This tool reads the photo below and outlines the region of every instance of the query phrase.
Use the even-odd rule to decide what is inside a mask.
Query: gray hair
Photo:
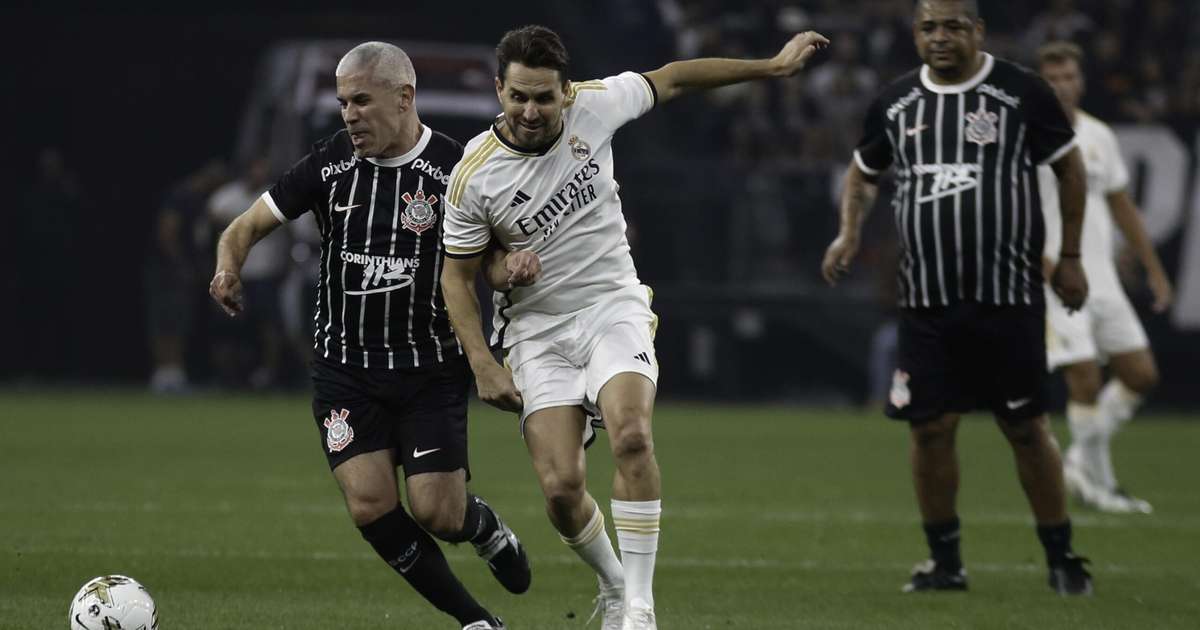
[[[404,85],[416,86],[416,76],[414,68],[407,54],[397,46],[385,42],[371,41],[357,45],[343,56],[336,69],[335,76],[345,76],[358,73],[366,73],[379,82],[396,89]]]

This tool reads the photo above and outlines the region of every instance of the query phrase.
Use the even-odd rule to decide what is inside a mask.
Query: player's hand
[[[537,254],[531,251],[515,251],[509,253],[505,258],[505,268],[508,273],[508,282],[510,287],[529,286],[535,283],[540,277],[542,270],[540,259]]]
[[[523,407],[523,400],[513,381],[511,370],[490,360],[487,365],[475,373],[476,381],[480,399],[487,403],[505,411],[519,413]]]
[[[214,301],[231,317],[239,315],[244,309],[243,303],[242,284],[238,274],[225,270],[217,272],[210,282],[209,292]]]
[[[784,45],[777,55],[772,59],[780,76],[792,76],[801,70],[815,53],[829,45],[829,40],[824,36],[814,31],[808,31],[796,35]]]
[[[1173,301],[1173,288],[1171,282],[1162,271],[1148,273],[1147,282],[1154,298],[1152,308],[1155,313],[1162,313],[1169,309]]]
[[[1052,278],[1052,287],[1055,292],[1069,312],[1079,311],[1088,296],[1088,286],[1086,277],[1079,257],[1061,259],[1055,269]]]
[[[857,236],[840,234],[826,250],[822,264],[822,275],[831,286],[836,286],[839,279],[848,273],[849,267],[857,253],[859,246],[859,240]]]

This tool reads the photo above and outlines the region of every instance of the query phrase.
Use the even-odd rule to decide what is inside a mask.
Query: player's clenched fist
[[[533,251],[515,251],[509,253],[505,259],[505,267],[508,273],[508,282],[511,287],[522,286],[530,286],[540,278],[542,269],[540,259]]]
[[[808,31],[796,35],[786,43],[774,59],[779,74],[783,76],[791,76],[803,68],[808,60],[819,50],[829,45],[830,41],[824,36],[814,31]]]
[[[229,271],[218,271],[210,282],[209,289],[210,295],[219,306],[231,317],[238,315],[243,311],[243,305],[242,284],[238,275]]]
[[[475,372],[477,386],[480,399],[487,403],[505,411],[518,413],[522,410],[523,404],[522,398],[514,383],[511,370],[492,361]]]

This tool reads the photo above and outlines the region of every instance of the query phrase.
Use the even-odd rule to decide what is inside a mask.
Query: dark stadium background
[[[6,209],[0,290],[5,296],[0,323],[7,332],[0,384],[144,384],[150,371],[143,276],[153,217],[172,185],[211,159],[236,160],[240,126],[263,54],[279,42],[313,39],[378,39],[492,46],[505,29],[534,21],[559,29],[574,57],[576,79],[653,68],[674,58],[683,30],[666,25],[662,4],[681,6],[704,54],[769,55],[783,42],[789,23],[820,29],[832,38],[867,37],[866,14],[886,2],[659,2],[630,0],[584,4],[532,0],[519,3],[398,2],[357,8],[342,2],[274,8],[214,4],[149,11],[83,9],[27,3],[4,8],[6,182],[17,193]],[[850,147],[842,136],[815,138],[810,130],[826,125],[818,95],[808,94],[793,111],[778,86],[770,86],[753,112],[737,105],[757,96],[733,97],[734,106],[696,96],[632,124],[618,136],[617,169],[643,280],[657,288],[664,396],[814,401],[860,401],[868,396],[866,361],[872,331],[887,315],[888,209],[877,209],[867,250],[850,286],[834,292],[820,286],[816,263],[835,226],[830,177],[842,169]],[[1132,96],[1180,88],[1197,90],[1197,8],[1190,2],[1121,3],[1093,0],[1074,3],[1096,23],[1091,42],[1112,29],[1125,48],[1117,71],[1128,73]],[[1169,317],[1146,317],[1145,322],[1162,368],[1163,384],[1152,404],[1179,408],[1200,404],[1193,370],[1200,347],[1200,331],[1176,325]],[[1200,91],[1158,112],[1121,108],[1093,83],[1086,106],[1117,122],[1165,125],[1188,150],[1187,179],[1195,174]],[[1029,1],[982,2],[992,49],[1028,62],[1027,32],[1046,3]],[[55,146],[78,179],[79,201],[61,215],[45,215],[36,181],[40,151]],[[858,60],[875,71],[881,84],[916,61],[902,27],[884,66]],[[1167,267],[1179,278],[1185,238],[1193,196],[1186,198],[1183,224],[1158,244]],[[192,338],[189,374],[203,388],[210,375],[201,349],[207,341],[202,327]],[[461,142],[483,127],[424,117],[433,127],[450,127]],[[1130,285],[1140,312],[1148,304],[1143,286]],[[782,235],[760,228],[784,213]],[[200,322],[213,315],[205,302]],[[292,383],[303,389],[302,368]]]

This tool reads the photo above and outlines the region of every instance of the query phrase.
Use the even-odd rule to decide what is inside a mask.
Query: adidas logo
[[[518,190],[510,204],[509,208],[514,208],[519,206],[530,200],[530,196],[520,190]]]
[[[634,358],[644,362],[648,365],[652,365],[651,360],[645,352],[642,352],[635,355]]]

